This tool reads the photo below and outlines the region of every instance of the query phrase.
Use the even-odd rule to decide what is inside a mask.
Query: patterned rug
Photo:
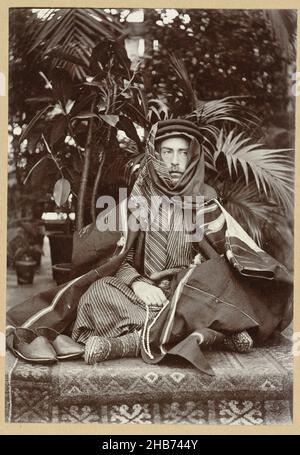
[[[108,361],[89,367],[82,360],[59,362],[55,366],[33,365],[15,358],[9,351],[6,358],[6,421],[10,422],[59,423],[123,423],[146,424],[157,423],[220,424],[233,425],[288,424],[292,423],[292,360],[291,345],[282,338],[271,345],[253,350],[250,354],[238,354],[226,352],[207,352],[207,358],[214,369],[216,376],[212,377],[199,372],[192,367],[176,360],[158,365],[147,365],[140,359],[124,359],[117,361]]]

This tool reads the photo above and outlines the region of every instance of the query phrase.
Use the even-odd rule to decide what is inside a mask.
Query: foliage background
[[[295,26],[283,9],[281,16],[283,24],[278,22],[278,15],[261,10],[183,10],[145,9],[145,21],[129,31],[126,18],[131,11],[120,9],[116,10],[96,10],[112,22],[98,22],[99,30],[93,21],[89,23],[89,29],[83,26],[91,18],[85,10],[80,14],[77,9],[68,23],[71,31],[70,47],[63,48],[75,61],[65,63],[63,67],[69,71],[73,81],[69,85],[70,94],[85,77],[88,58],[94,47],[123,32],[143,37],[145,41],[144,59],[140,67],[142,83],[148,102],[153,99],[163,101],[173,115],[182,115],[192,110],[194,100],[205,101],[232,96],[242,96],[240,104],[252,108],[253,112],[260,120],[260,128],[250,130],[254,140],[263,136],[266,146],[274,148],[294,148],[294,98],[291,93],[292,75],[295,70],[295,59],[288,46],[295,36]],[[57,43],[63,31],[57,27],[50,29],[51,17],[61,14],[59,10],[48,17],[30,9],[15,8],[10,10],[10,68],[9,129],[11,141],[9,160],[10,167],[9,184],[9,217],[27,216],[34,208],[37,212],[51,206],[51,196],[53,185],[57,178],[57,168],[53,162],[44,162],[27,185],[23,184],[25,176],[45,152],[45,144],[36,140],[41,131],[36,132],[22,149],[18,144],[21,133],[36,113],[52,100],[45,75],[60,79],[63,59],[58,59]],[[132,158],[131,150],[121,149],[117,143],[110,142],[106,150],[103,165],[103,175],[99,185],[99,194],[108,192],[114,193],[123,180],[128,160]],[[69,172],[78,188],[81,172],[80,155],[75,154],[72,145],[66,143],[57,145],[58,158]],[[270,250],[276,250],[276,238],[287,238],[292,226],[292,215],[290,211],[286,219],[288,226],[284,233],[272,233],[267,229],[264,241]],[[94,152],[91,156],[91,167],[85,199],[91,197],[93,184],[99,165],[99,154]],[[189,81],[179,77],[169,59],[172,52],[185,64]],[[37,30],[48,23],[49,33],[37,44]],[[88,209],[85,214],[86,224],[91,220]],[[76,136],[80,144],[80,130]],[[40,125],[42,132],[47,125]],[[96,136],[94,148],[98,148]],[[279,216],[275,212],[274,219]]]

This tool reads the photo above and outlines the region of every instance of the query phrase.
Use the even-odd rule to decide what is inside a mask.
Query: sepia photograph
[[[74,8],[14,7],[8,8],[8,126],[7,186],[5,423],[82,424],[185,424],[231,426],[293,425],[294,200],[297,75],[296,61],[297,9],[135,8]]]

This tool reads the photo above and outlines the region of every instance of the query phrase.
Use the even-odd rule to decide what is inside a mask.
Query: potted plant
[[[70,263],[57,263],[52,266],[53,279],[54,279],[57,285],[63,284],[69,280],[72,264]]]
[[[38,267],[40,266],[43,253],[43,246],[45,234],[45,229],[43,223],[40,219],[33,219],[35,220],[21,221],[20,219],[19,224],[22,229],[23,229],[27,239],[28,239],[29,246],[28,250],[34,261],[36,261]]]
[[[14,259],[14,263],[16,271],[18,284],[32,284],[33,282],[34,276],[38,263],[34,258],[38,256],[40,252],[40,246],[36,245],[31,246],[27,244],[21,246],[16,250]]]
[[[50,251],[53,275],[54,280],[59,284],[61,284],[61,279],[59,278],[60,270],[60,264],[64,265],[62,272],[64,276],[66,267],[71,268],[71,263],[73,243],[74,222],[70,218],[72,211],[72,204],[67,200],[64,204],[65,195],[63,194],[66,185],[69,186],[65,179],[60,179],[55,184],[53,197],[58,207],[60,207],[60,212],[64,217],[64,222],[61,226],[62,230],[50,232],[47,233],[49,239]],[[69,191],[68,187],[66,193],[69,197]]]
[[[22,219],[20,220],[14,220],[10,222],[8,229],[7,263],[8,266],[15,267],[19,284],[27,284],[32,283],[35,271],[40,265],[43,252],[43,243],[44,237],[43,226],[38,221],[34,221],[30,219]]]
[[[73,238],[74,224],[70,218],[70,209],[65,208],[66,219],[64,225],[63,224],[64,230],[61,232],[54,232],[48,233],[50,248],[53,278],[58,285],[68,281],[69,274],[71,269],[71,264],[73,244]]]

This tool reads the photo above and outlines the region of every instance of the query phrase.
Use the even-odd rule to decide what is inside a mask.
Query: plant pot
[[[69,235],[60,233],[48,233],[52,266],[58,264],[67,263],[71,263],[72,256],[73,240],[73,235]]]
[[[58,232],[65,233],[65,220],[45,220],[44,222],[45,230],[48,232],[54,233]]]
[[[16,272],[17,276],[18,284],[32,284],[37,265],[36,261],[30,260],[17,260],[15,263]]]
[[[53,277],[57,284],[58,285],[62,284],[68,281],[71,269],[71,263],[63,263],[59,264],[56,264],[52,266]]]
[[[37,267],[40,267],[41,263],[41,259],[42,253],[38,251],[31,251],[30,253],[32,257],[32,258],[36,263]]]

